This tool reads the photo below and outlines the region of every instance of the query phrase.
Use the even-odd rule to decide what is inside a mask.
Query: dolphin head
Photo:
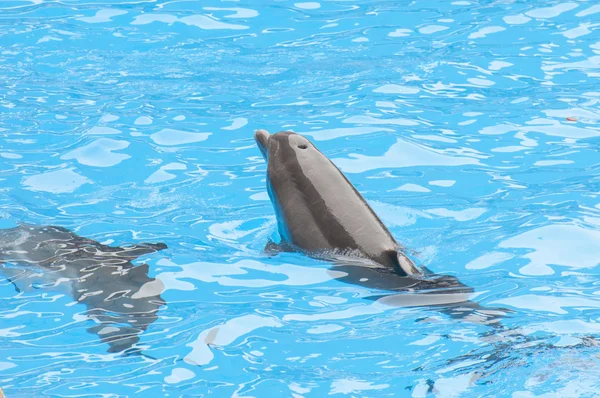
[[[268,161],[274,156],[279,160],[284,160],[292,158],[301,159],[298,155],[305,151],[311,152],[316,150],[313,144],[306,138],[296,133],[285,131],[270,135],[266,130],[256,130],[254,137],[257,145],[266,161]]]
[[[306,174],[314,170],[321,169],[323,165],[329,165],[330,161],[306,138],[298,134],[286,131],[270,134],[264,130],[256,130],[254,137],[258,147],[267,163],[266,178],[267,191],[276,213],[280,235],[285,242],[294,243],[294,238],[290,235],[289,226],[291,221],[303,219],[305,213],[309,210],[308,204],[316,200],[317,193],[308,194],[304,188],[310,182]],[[316,198],[314,200],[310,199],[305,195]]]
[[[257,130],[255,133],[254,138],[258,147],[261,152],[264,159],[267,160],[268,158],[268,150],[269,140],[271,136],[266,130]]]

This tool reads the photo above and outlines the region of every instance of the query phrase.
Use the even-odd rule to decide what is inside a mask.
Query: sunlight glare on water
[[[312,1],[70,0],[7,0],[0,2],[0,228],[9,228],[21,223],[62,226],[84,237],[112,246],[163,241],[169,248],[136,258],[134,264],[148,263],[148,275],[162,283],[164,306],[138,339],[144,355],[120,356],[99,338],[119,328],[88,332],[96,323],[58,282],[22,289],[0,274],[0,386],[8,397],[241,396],[439,396],[586,397],[600,394],[600,362],[595,337],[599,332],[600,175],[600,6],[591,1],[442,0],[414,2],[363,0]],[[265,186],[265,164],[252,136],[259,127],[274,132],[288,129],[305,135],[345,173],[400,242],[413,251],[416,262],[438,273],[454,275],[476,290],[476,301],[484,306],[512,308],[501,329],[453,319],[432,308],[403,308],[368,299],[369,289],[336,281],[325,263],[297,254],[263,255],[266,240],[276,235],[276,220]]]

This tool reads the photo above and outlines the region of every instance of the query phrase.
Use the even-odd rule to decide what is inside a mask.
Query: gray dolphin
[[[336,166],[309,141],[301,135],[289,132],[282,132],[272,135],[264,130],[258,130],[255,135],[255,139],[268,165],[267,170],[267,185],[270,198],[276,210],[280,235],[286,243],[307,253],[340,252],[354,251],[356,255],[361,256],[393,270],[401,276],[419,276],[423,274],[403,252],[401,247],[361,195]]]
[[[109,345],[108,352],[132,353],[131,347],[139,341],[138,335],[147,329],[149,325],[158,319],[157,312],[166,302],[159,296],[165,288],[159,280],[148,277],[148,264],[135,266],[130,262],[141,256],[165,249],[166,245],[162,243],[146,243],[129,246],[113,247],[79,236],[65,228],[54,226],[38,226],[22,224],[17,227],[0,231],[0,270],[18,291],[32,291],[38,289],[62,290],[75,300],[87,306],[86,315],[98,324],[87,331],[99,336],[100,340]]]
[[[388,296],[384,300],[392,305],[394,301],[404,306],[460,304],[451,315],[463,318],[475,308],[485,313],[483,308],[468,300],[474,290],[451,275],[435,275],[425,267],[419,268],[408,258],[403,247],[397,242],[366,201],[338,168],[306,138],[293,132],[280,132],[272,135],[264,130],[256,130],[254,138],[267,164],[267,189],[276,213],[281,243],[268,242],[266,252],[299,251],[311,256],[333,260],[333,270],[343,271],[341,281],[380,290],[419,294]],[[372,296],[371,299],[379,299],[385,296]],[[490,311],[497,316],[497,311]]]

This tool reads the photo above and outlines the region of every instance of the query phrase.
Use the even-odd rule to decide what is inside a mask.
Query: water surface
[[[107,354],[107,345],[85,330],[94,325],[85,315],[85,307],[50,287],[21,293],[2,277],[0,287],[0,385],[9,397],[58,396],[295,396],[445,396],[593,396],[600,386],[597,350],[587,338],[599,332],[598,248],[600,244],[600,123],[600,7],[591,1],[321,1],[317,2],[257,1],[10,0],[0,3],[0,227],[7,228],[20,222],[60,225],[99,242],[115,245],[147,241],[167,243],[168,250],[144,257],[151,275],[166,285],[159,317],[140,337],[140,346],[149,357]],[[416,261],[439,273],[453,274],[477,290],[481,305],[506,307],[516,311],[502,323],[517,334],[508,337],[477,323],[459,322],[431,309],[395,308],[365,299],[369,290],[332,280],[323,264],[294,253],[267,259],[261,252],[268,238],[276,234],[274,213],[265,190],[265,165],[251,135],[256,128],[297,131],[306,135],[344,171],[400,242],[416,252]]]

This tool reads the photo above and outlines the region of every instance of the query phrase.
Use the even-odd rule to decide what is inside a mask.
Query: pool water
[[[85,306],[51,284],[20,292],[4,275],[0,276],[0,386],[8,397],[234,396],[238,397],[407,396],[588,397],[600,395],[600,358],[595,337],[600,331],[599,265],[600,229],[600,6],[593,1],[444,1],[398,2],[367,0],[310,1],[9,0],[0,2],[0,228],[10,228],[21,222],[65,227],[79,235],[112,246],[144,242],[165,243],[168,249],[136,258],[135,264],[148,263],[148,274],[165,285],[158,317],[138,338],[143,355],[121,356],[91,332]],[[265,189],[265,164],[252,136],[257,128],[294,131],[305,135],[345,173],[401,243],[413,251],[415,261],[438,273],[453,275],[476,290],[480,305],[513,309],[500,328],[451,318],[432,308],[401,308],[366,299],[372,291],[332,279],[325,263],[297,254],[263,255],[265,243],[277,235],[275,215]]]

